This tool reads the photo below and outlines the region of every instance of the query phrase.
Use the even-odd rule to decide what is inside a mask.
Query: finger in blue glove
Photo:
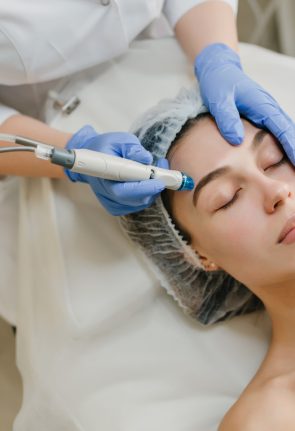
[[[134,182],[120,182],[112,181],[64,170],[72,181],[78,181],[88,183],[99,200],[106,209],[113,215],[122,215],[141,210],[150,205],[164,188],[164,184],[159,180],[154,179],[150,180]],[[152,164],[152,156],[140,143],[136,136],[126,132],[115,132],[111,133],[97,134],[91,126],[85,126],[72,136],[66,146],[67,149],[87,149],[102,152],[120,157],[124,157],[141,163]]]
[[[198,79],[201,93],[204,103],[215,118],[218,127],[224,138],[232,144],[239,144],[243,141],[244,135],[244,129],[240,117],[240,113],[254,123],[257,127],[266,128],[277,138],[282,145],[291,162],[295,165],[295,124],[281,108],[273,97],[257,83],[247,76],[243,71],[238,54],[225,44],[217,43],[206,46],[195,59],[195,74]]]

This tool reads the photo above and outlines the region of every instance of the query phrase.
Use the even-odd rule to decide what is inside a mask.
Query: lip
[[[288,218],[287,222],[285,223],[284,227],[281,232],[278,239],[278,243],[282,243],[287,236],[295,227],[295,214],[292,215],[292,216]]]

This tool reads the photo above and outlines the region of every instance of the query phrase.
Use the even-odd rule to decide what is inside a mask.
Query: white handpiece
[[[106,179],[118,181],[134,181],[150,179],[151,173],[150,166],[146,165],[130,160],[100,152],[84,149],[79,149],[77,150],[73,150],[75,154],[75,161],[71,171],[88,175],[100,177]]]
[[[127,159],[103,153],[85,149],[68,150],[59,148],[21,136],[0,133],[0,140],[12,142],[23,146],[27,148],[11,147],[1,147],[0,153],[6,152],[26,150],[34,151],[36,157],[46,160],[50,160],[53,163],[75,172],[110,180],[121,181],[138,181],[150,179],[160,179],[165,185],[165,187],[174,190],[192,190],[194,187],[194,182],[192,178],[179,171],[159,168],[152,165],[147,165]]]
[[[71,171],[88,175],[95,176],[106,179],[118,181],[138,181],[150,179],[159,179],[164,182],[166,188],[174,190],[184,189],[188,190],[190,188],[184,188],[184,182],[190,178],[178,171],[159,168],[151,165],[145,165],[135,161],[107,154],[84,149],[76,149],[78,150],[73,150],[75,154],[75,162],[71,169]]]

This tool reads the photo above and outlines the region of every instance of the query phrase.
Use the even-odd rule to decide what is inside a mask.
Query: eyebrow
[[[230,172],[233,169],[229,166],[224,166],[212,171],[203,177],[197,184],[194,191],[193,198],[193,203],[195,207],[201,191],[207,184],[208,184],[214,180]],[[252,151],[256,151],[259,146],[263,141],[264,137],[270,133],[262,129],[260,129],[254,136],[252,141],[251,144],[251,149]]]

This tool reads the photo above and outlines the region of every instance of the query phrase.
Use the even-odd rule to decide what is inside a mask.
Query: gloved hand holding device
[[[204,103],[215,118],[217,124],[220,131],[224,138],[234,145],[239,144],[243,141],[244,131],[242,123],[240,119],[239,113],[254,123],[257,127],[266,128],[279,140],[291,162],[295,165],[295,127],[294,123],[280,107],[274,98],[258,84],[247,76],[243,71],[240,60],[239,55],[233,50],[226,45],[221,43],[215,43],[205,47],[195,59],[195,74],[199,81],[201,93]]]
[[[72,181],[78,181],[88,183],[99,200],[106,209],[113,215],[123,215],[141,210],[152,204],[152,203],[158,195],[165,187],[162,181],[155,179],[133,182],[120,182],[103,179],[78,173],[65,169],[68,176]],[[138,139],[135,135],[125,132],[116,132],[99,134],[90,126],[84,126],[70,138],[66,146],[67,150],[78,149],[87,149],[125,158],[140,162],[146,164],[152,164],[152,156],[140,143]],[[168,167],[164,163],[161,167]]]

